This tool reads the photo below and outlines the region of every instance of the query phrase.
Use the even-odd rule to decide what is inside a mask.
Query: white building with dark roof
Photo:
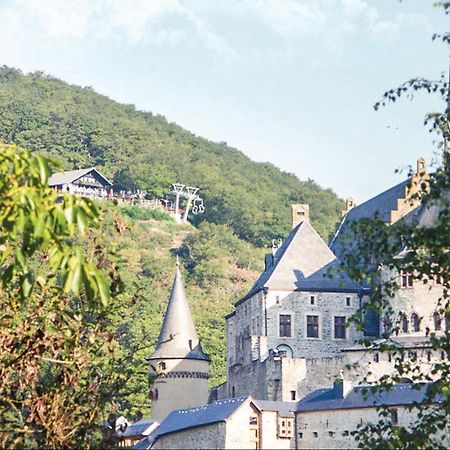
[[[88,168],[55,173],[50,176],[48,183],[50,187],[69,194],[81,195],[86,197],[107,198],[112,195],[112,188],[113,184],[96,169],[92,167]]]

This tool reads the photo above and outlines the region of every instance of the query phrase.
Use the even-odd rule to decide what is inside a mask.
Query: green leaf
[[[37,163],[39,168],[40,180],[43,185],[47,184],[51,172],[46,158],[41,155],[37,155],[36,158]]]

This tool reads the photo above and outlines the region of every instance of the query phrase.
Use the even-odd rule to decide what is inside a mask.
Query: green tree
[[[124,380],[119,362],[115,357],[117,344],[110,325],[121,283],[114,266],[95,238],[100,226],[100,216],[97,207],[88,199],[70,196],[61,197],[47,186],[49,167],[46,159],[16,147],[1,145],[0,150],[0,280],[1,298],[0,321],[0,445],[5,448],[24,447],[40,448],[93,447],[99,440],[98,425],[119,393]],[[109,282],[105,276],[106,271],[109,275]]]

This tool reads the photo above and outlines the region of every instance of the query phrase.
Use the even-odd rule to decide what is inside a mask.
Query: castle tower
[[[155,420],[160,422],[171,412],[176,409],[183,409],[207,404],[208,398],[209,358],[203,351],[196,331],[186,296],[178,264],[167,308],[155,351],[149,359],[150,365],[149,376],[155,380],[151,391],[152,407],[152,415]]]

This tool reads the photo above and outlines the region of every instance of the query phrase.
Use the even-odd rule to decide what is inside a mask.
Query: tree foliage
[[[116,299],[121,287],[121,281],[103,249],[95,240],[95,230],[100,228],[99,210],[90,200],[71,196],[58,197],[47,185],[50,170],[47,160],[41,156],[32,157],[30,152],[2,144],[0,148],[0,285],[1,295],[0,324],[0,445],[5,448],[18,447],[91,447],[98,441],[97,423],[119,392],[124,380],[115,359],[116,339],[110,327],[110,312],[115,310]],[[106,270],[109,274],[109,282],[105,276]]]

